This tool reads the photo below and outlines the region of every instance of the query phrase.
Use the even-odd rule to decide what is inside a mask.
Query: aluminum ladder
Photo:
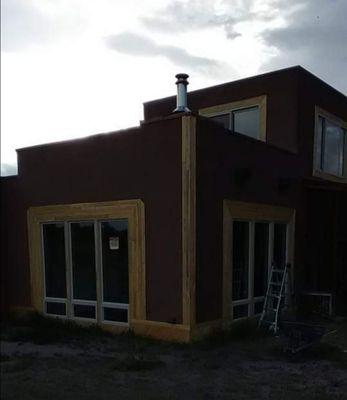
[[[289,271],[289,265],[286,265],[283,269],[276,268],[273,264],[272,266],[268,286],[264,302],[263,310],[257,327],[267,326],[270,331],[277,333],[278,329],[278,318],[282,301],[285,297],[285,293],[286,279],[288,275]]]

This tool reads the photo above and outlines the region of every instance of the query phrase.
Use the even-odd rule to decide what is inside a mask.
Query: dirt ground
[[[331,399],[347,399],[347,321],[333,325],[336,332],[329,335],[323,342],[296,356],[289,356],[283,353],[280,343],[274,337],[262,334],[248,326],[243,326],[231,334],[217,335],[210,339],[187,345],[162,343],[130,335],[112,336],[95,329],[84,329],[71,325],[62,327],[57,323],[38,319],[34,322],[9,323],[3,324],[1,336],[1,400],[80,399],[181,399],[274,399],[278,400]]]

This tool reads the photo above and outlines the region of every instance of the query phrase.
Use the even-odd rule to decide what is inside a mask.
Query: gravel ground
[[[56,337],[56,328],[51,330],[40,327],[6,326],[3,330],[1,346],[1,399],[19,399],[23,400],[56,399],[181,399],[274,399],[278,400],[325,399],[347,399],[347,323],[339,324],[336,334],[330,335],[329,342],[322,343],[295,357],[284,355],[275,339],[264,335],[251,335],[247,337],[220,337],[189,345],[168,344],[134,337],[130,335],[112,336],[93,332],[87,335],[78,331],[64,331],[64,335]],[[46,329],[47,336],[42,336],[42,329]]]

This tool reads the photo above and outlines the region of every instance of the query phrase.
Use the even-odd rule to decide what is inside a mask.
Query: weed
[[[8,359],[6,363],[1,363],[1,367],[2,373],[17,373],[26,370],[31,369],[35,362],[35,357],[34,359],[31,355],[27,355],[27,356],[18,357],[14,358],[14,357]]]
[[[11,360],[11,357],[5,354],[0,354],[0,362],[5,362]]]
[[[165,364],[163,361],[156,357],[152,358],[144,357],[143,353],[134,353],[129,355],[114,366],[114,369],[121,371],[143,371],[156,369],[164,366]]]
[[[220,347],[230,344],[237,343],[238,347],[246,347],[250,346],[253,347],[253,345],[260,342],[260,341],[264,342],[271,336],[268,331],[263,330],[258,328],[256,321],[247,319],[243,320],[237,321],[232,324],[232,326],[227,330],[217,331],[208,337],[196,342],[196,344],[199,348],[203,348],[207,350],[211,348]]]
[[[1,340],[13,341],[32,342],[36,344],[44,344],[60,342],[67,342],[75,338],[82,339],[88,339],[96,336],[103,337],[111,334],[103,332],[99,327],[95,325],[88,327],[83,327],[72,321],[64,321],[60,319],[51,317],[45,317],[37,313],[33,313],[30,318],[23,319],[13,319],[2,325],[1,334]]]
[[[335,364],[340,368],[347,369],[347,354],[342,351],[339,347],[329,343],[322,342],[313,347],[307,351],[307,357],[317,360],[326,360],[331,362]]]

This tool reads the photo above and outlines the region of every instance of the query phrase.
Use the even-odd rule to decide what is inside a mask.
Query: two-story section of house
[[[198,322],[216,318],[223,302],[224,315],[235,317],[258,314],[262,306],[269,269],[267,265],[279,259],[292,263],[292,277],[297,301],[310,302],[309,297],[315,296],[331,311],[347,314],[347,116],[347,97],[303,68],[298,66],[191,92],[188,97],[189,108],[195,113],[208,118],[225,129],[220,134],[200,120],[201,131],[197,130],[197,174],[196,189],[198,223],[197,238],[197,286]],[[174,97],[144,103],[145,120],[167,114],[174,105]],[[287,207],[286,228],[270,220],[272,215],[263,215],[262,207]],[[250,208],[250,202],[260,215],[245,215],[242,207]],[[216,268],[220,272],[217,279]],[[224,295],[221,299],[222,287]]]
[[[291,295],[288,300],[294,306],[318,300],[333,314],[347,314],[347,97],[299,66],[188,93],[188,109],[177,112],[175,96],[144,103],[144,118],[139,127],[81,139],[18,150],[19,175],[2,179],[2,264],[4,303],[6,310],[17,307],[31,308],[47,315],[100,325],[116,331],[131,329],[136,333],[169,340],[188,341],[229,325],[235,320],[260,315],[263,306],[271,265],[281,267],[290,263]]]

